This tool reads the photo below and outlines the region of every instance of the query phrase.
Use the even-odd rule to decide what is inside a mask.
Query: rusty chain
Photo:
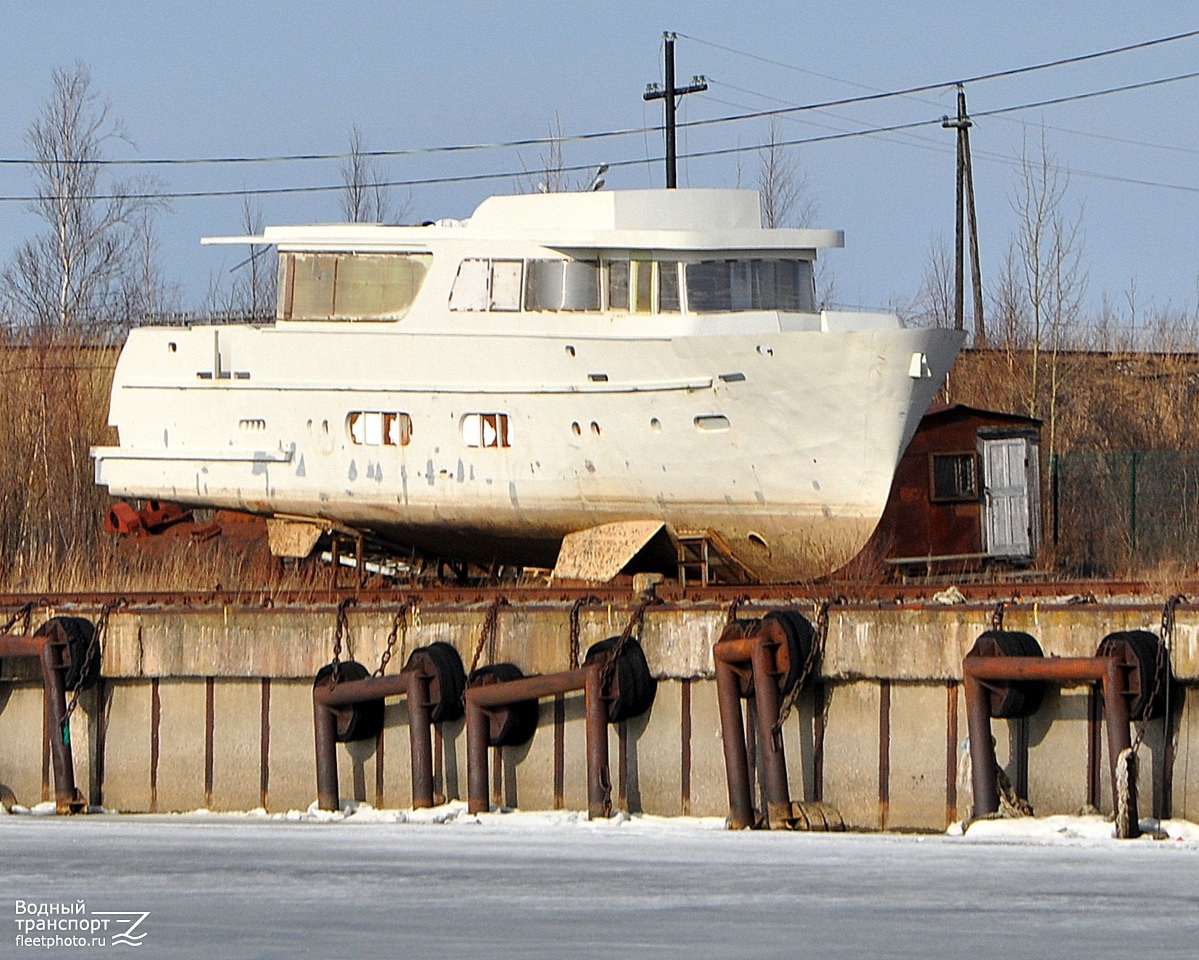
[[[772,728],[772,734],[776,741],[781,737],[782,729],[795,707],[810,675],[819,661],[823,659],[829,624],[829,611],[832,604],[844,602],[844,598],[840,596],[823,600],[817,606],[813,642],[798,678],[787,697],[780,705],[779,714]]]
[[[29,629],[29,621],[34,606],[33,602],[27,602],[12,615],[0,628],[0,634],[7,634],[18,621],[23,619],[25,622],[24,632],[28,635]]]
[[[1000,600],[997,604],[991,614],[990,629],[994,631],[1002,631],[1003,629],[1007,601]]]
[[[1157,647],[1154,669],[1153,687],[1148,697],[1142,700],[1147,705],[1153,703],[1162,692],[1163,678],[1169,674],[1169,661],[1175,623],[1175,615],[1177,607],[1188,599],[1183,595],[1171,595],[1164,604],[1161,616],[1160,642]],[[1143,717],[1137,724],[1136,734],[1131,745],[1132,755],[1135,757],[1147,731],[1148,719]],[[1169,721],[1169,685],[1165,690],[1166,701],[1165,708],[1165,721],[1168,731]]]
[[[31,600],[23,606],[5,622],[4,626],[0,627],[0,633],[8,633],[8,631],[17,626],[17,620],[25,620],[25,633],[29,634],[29,618],[34,610],[34,604]]]
[[[655,595],[651,595],[641,600],[635,609],[619,638],[610,651],[601,671],[601,689],[608,690],[618,660],[634,633],[642,624],[646,610],[653,605],[661,604],[663,600]]]
[[[417,601],[413,598],[409,598],[401,606],[394,615],[384,651],[380,658],[379,665],[373,675],[377,677],[382,677],[391,660],[401,633],[406,641],[409,625],[409,613],[417,611]],[[400,649],[402,655],[404,643],[400,642]]]
[[[569,669],[573,670],[578,668],[580,664],[580,614],[583,607],[603,602],[600,598],[594,595],[590,595],[575,600],[570,610],[569,621]]]
[[[741,606],[749,601],[750,597],[746,594],[741,594],[734,598],[729,604],[726,616],[726,625],[735,621],[738,610]]]
[[[473,674],[477,667],[485,646],[489,648],[489,659],[494,659],[494,647],[498,626],[498,615],[501,607],[508,605],[508,600],[502,596],[498,596],[489,607],[472,658],[471,664],[467,673],[468,677]]]
[[[102,607],[98,617],[82,663],[78,672],[79,679],[64,712],[61,727],[61,734],[65,743],[69,741],[69,720],[76,708],[82,691],[83,681],[97,656],[102,656],[102,639],[107,629],[109,618],[113,610],[126,604],[127,600],[122,597]]]
[[[348,648],[348,607],[356,604],[356,597],[347,597],[338,602],[336,613],[336,618],[331,662],[332,670],[330,678],[330,687],[336,686],[340,679],[341,654],[343,647],[343,636],[347,637],[347,650]]]

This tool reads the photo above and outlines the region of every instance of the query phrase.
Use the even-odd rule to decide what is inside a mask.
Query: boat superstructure
[[[97,479],[115,495],[240,509],[290,521],[333,524],[369,532],[445,557],[551,567],[566,540],[592,559],[559,563],[562,575],[619,567],[656,531],[710,535],[753,580],[780,582],[819,575],[840,567],[863,546],[881,515],[897,461],[960,348],[959,332],[905,328],[893,314],[825,311],[816,304],[812,269],[819,249],[843,245],[839,231],[763,228],[756,192],[692,189],[499,196],[484,201],[469,219],[421,226],[343,225],[268,228],[262,237],[223,240],[274,244],[279,254],[279,298],[274,323],[135,329],[117,364],[109,419],[120,445],[93,449]]]

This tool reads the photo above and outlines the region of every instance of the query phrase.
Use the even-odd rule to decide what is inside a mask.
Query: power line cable
[[[102,201],[122,199],[159,199],[166,200],[322,193],[344,190],[344,183],[289,187],[186,191],[159,193],[119,193],[90,195],[79,199]],[[970,116],[975,119],[1052,106],[1161,85],[1199,77],[1199,71],[1189,73],[978,112]],[[800,146],[910,130],[940,124],[943,118],[932,118],[853,131],[841,131],[819,136],[778,141],[776,147]],[[499,172],[387,181],[380,183],[379,187],[406,187],[440,185],[507,179],[517,179],[530,175],[528,169]],[[761,145],[740,145],[692,152],[685,154],[687,159],[701,159],[759,150]],[[1121,182],[1188,190],[1193,189],[1178,185],[1125,178],[1111,177]],[[34,202],[50,198],[42,196],[0,196],[0,202]],[[610,169],[644,164],[647,158],[607,161]],[[589,163],[561,167],[563,173],[575,173],[593,169],[595,164]],[[704,125],[705,121],[691,121],[690,126]],[[649,158],[649,162],[660,162],[660,157]],[[779,111],[769,111],[764,115],[773,115]]]
[[[947,83],[922,85],[898,91],[886,92],[880,91],[880,95],[896,96],[912,93],[926,92],[944,87],[970,84],[1019,75],[1035,71],[1070,65],[1156,46],[1185,39],[1199,37],[1199,29],[1085,54],[1019,67],[979,74]],[[768,59],[751,53],[698,38],[679,32],[677,36],[760,61],[838,82],[850,83],[856,86],[866,86]]]
[[[785,108],[781,111],[765,111],[690,122],[678,126],[698,126],[766,117],[782,112],[811,110],[869,102],[1025,74],[1110,56],[1199,36],[1199,29],[1081,55],[980,74],[965,78],[920,85],[894,90],[881,90],[785,64],[681,33],[677,36],[773,64],[875,91],[865,95]],[[362,151],[356,156],[373,159],[542,146],[553,143],[574,143],[659,132],[664,128],[660,124],[650,127],[628,128],[571,135],[387,150]],[[98,166],[165,166],[251,164],[344,160],[353,158],[356,154],[341,152],[217,157],[100,159],[84,161],[56,160],[65,163],[77,162]],[[28,158],[0,157],[0,165],[40,165],[44,161]]]

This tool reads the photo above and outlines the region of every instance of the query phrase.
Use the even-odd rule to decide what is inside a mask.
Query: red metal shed
[[[957,562],[970,566],[994,559],[1026,564],[1034,560],[1040,547],[1041,527],[1039,450],[1041,421],[1029,417],[956,404],[932,406],[923,418],[896,471],[888,502],[873,541],[875,554],[896,565]]]

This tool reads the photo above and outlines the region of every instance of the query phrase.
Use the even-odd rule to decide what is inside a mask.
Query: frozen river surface
[[[665,957],[911,958],[1193,958],[1199,955],[1199,841],[1111,841],[1056,827],[1037,836],[933,837],[726,832],[710,821],[631,821],[590,824],[571,815],[514,815],[418,824],[359,817],[337,822],[217,816],[64,818],[0,815],[0,872],[5,889],[0,957],[87,957],[129,953],[129,946],[39,947],[18,944],[17,904],[85,902],[88,917],[103,911],[147,911],[138,957],[201,958]]]

